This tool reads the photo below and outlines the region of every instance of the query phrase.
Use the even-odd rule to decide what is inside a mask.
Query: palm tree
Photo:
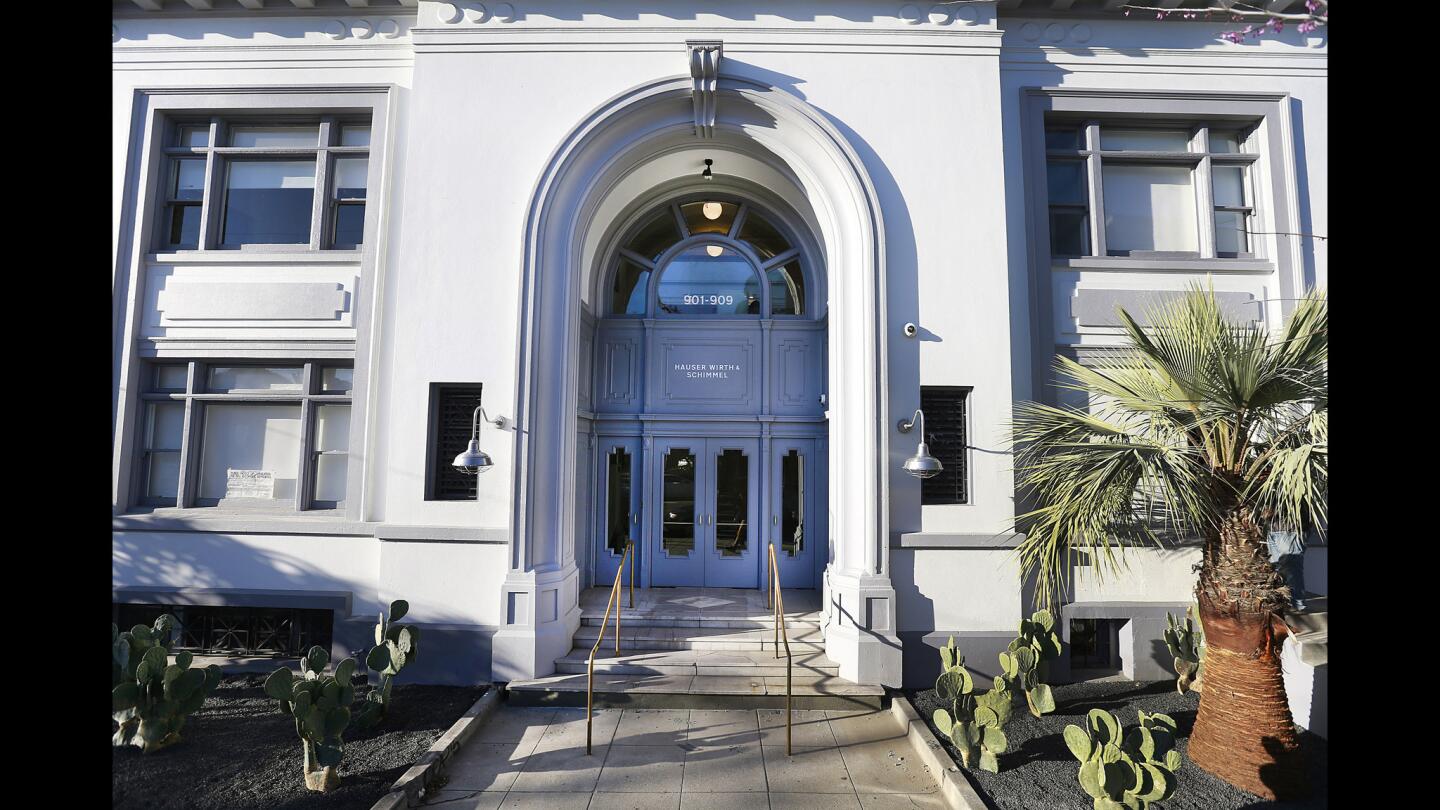
[[[1327,303],[1323,293],[1312,292],[1301,300],[1278,335],[1255,323],[1229,323],[1211,290],[1197,286],[1150,313],[1145,329],[1123,310],[1119,311],[1128,345],[1108,351],[1090,367],[1057,356],[1058,387],[1090,395],[1089,409],[1025,402],[1017,406],[1013,429],[1018,487],[1034,509],[1015,519],[1025,538],[1018,550],[1023,576],[1036,576],[1036,602],[1050,608],[1069,585],[1073,548],[1087,551],[1101,577],[1123,567],[1123,546],[1145,543],[1163,545],[1185,537],[1204,540],[1195,594],[1206,639],[1205,686],[1188,751],[1194,763],[1236,786],[1270,799],[1301,794],[1303,766],[1282,679],[1280,649],[1286,630],[1280,618],[1290,594],[1267,555],[1266,538],[1269,525],[1302,526],[1325,532],[1328,482]]]

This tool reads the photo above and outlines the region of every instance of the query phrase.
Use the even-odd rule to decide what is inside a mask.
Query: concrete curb
[[[950,756],[909,702],[904,696],[897,694],[892,697],[891,712],[920,758],[936,777],[941,789],[941,795],[951,810],[988,810],[963,771]]]
[[[420,806],[422,800],[422,791],[441,775],[447,762],[481,726],[485,724],[498,706],[501,690],[493,682],[487,691],[393,784],[389,792],[372,806],[370,810],[398,810]]]

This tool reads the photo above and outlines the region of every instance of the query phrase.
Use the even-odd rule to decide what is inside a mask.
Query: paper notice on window
[[[275,471],[267,470],[227,469],[226,498],[250,498],[273,499],[275,486]]]

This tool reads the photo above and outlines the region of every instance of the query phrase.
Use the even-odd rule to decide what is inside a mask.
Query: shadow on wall
[[[390,603],[380,601],[376,583],[330,573],[295,555],[244,543],[223,534],[165,533],[146,535],[144,540],[115,534],[112,540],[112,590],[118,600],[122,589],[186,604],[240,604],[264,606],[268,595],[272,605],[304,606],[305,597],[315,597],[315,607],[332,607],[335,593],[349,594],[349,613],[335,609],[330,653],[333,660],[354,656],[361,672],[365,670],[364,658],[372,644],[379,611]],[[465,616],[419,606],[401,621],[420,628],[420,656],[401,673],[399,683],[470,685],[490,680],[492,627],[470,623]],[[300,543],[334,543],[379,542],[369,538],[304,538]]]

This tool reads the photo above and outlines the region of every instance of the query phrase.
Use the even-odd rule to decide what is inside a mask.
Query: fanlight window
[[[653,288],[655,316],[766,316],[776,316],[796,316],[806,314],[805,276],[799,249],[762,212],[747,204],[721,200],[706,199],[665,205],[642,219],[622,248],[614,271],[610,312],[615,315],[648,316]]]

